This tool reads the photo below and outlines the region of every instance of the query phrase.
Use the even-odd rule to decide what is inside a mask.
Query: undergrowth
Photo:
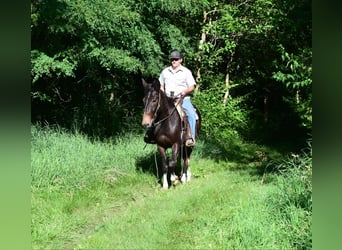
[[[296,249],[312,249],[312,148],[311,143],[309,140],[307,149],[303,150],[301,154],[292,154],[281,162],[273,162],[267,167],[271,169],[271,173],[265,178],[272,178],[277,188],[268,196],[268,202],[275,215],[281,217],[282,221],[283,232],[291,241]]]

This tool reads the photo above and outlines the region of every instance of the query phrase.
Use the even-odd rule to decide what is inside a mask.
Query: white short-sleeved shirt
[[[169,67],[168,67],[163,70],[160,75],[159,80],[160,84],[165,87],[164,88],[165,92],[167,96],[171,96],[171,91],[173,91],[175,96],[179,95],[183,90],[188,88],[191,86],[196,85],[196,83],[192,74],[190,70],[187,68],[181,65],[175,72],[170,65]]]

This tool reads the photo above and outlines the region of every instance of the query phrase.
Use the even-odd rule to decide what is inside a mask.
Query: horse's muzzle
[[[152,113],[144,113],[142,120],[142,126],[147,127],[145,128],[152,127],[153,121],[153,117]]]

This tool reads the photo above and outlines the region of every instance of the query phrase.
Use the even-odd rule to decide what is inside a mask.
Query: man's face
[[[171,60],[172,66],[173,68],[177,68],[181,63],[182,62],[182,58],[172,58]]]

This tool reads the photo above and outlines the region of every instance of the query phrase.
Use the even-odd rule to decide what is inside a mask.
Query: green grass
[[[135,161],[138,156],[145,153],[137,135],[127,135],[124,142],[120,138],[113,142],[90,141],[87,137],[77,133],[73,134],[68,133],[58,128],[53,130],[34,126],[31,128],[32,134],[32,138],[31,142],[32,148],[31,153],[32,181],[35,187],[44,187],[51,186],[65,188],[83,188],[97,180],[102,178],[115,179],[119,176],[125,175],[134,172]]]
[[[155,196],[147,198],[142,202],[136,202],[131,204],[122,216],[113,216],[112,220],[102,229],[79,243],[78,248],[83,249],[107,248],[118,249],[158,249],[162,248],[173,249],[183,249],[234,248],[247,246],[251,248],[275,246],[271,244],[261,245],[256,241],[250,241],[250,237],[258,238],[261,236],[258,231],[252,230],[255,214],[265,213],[254,205],[261,204],[259,196],[260,183],[256,188],[256,183],[248,182],[245,177],[225,171],[211,175],[210,179],[204,178],[195,179],[191,184],[179,186],[168,192],[159,191]],[[249,211],[242,216],[241,212],[244,212],[244,207],[255,208],[253,211]],[[263,220],[267,231],[258,229],[268,233],[269,222]],[[243,241],[244,231],[248,233],[245,237],[248,241]],[[254,227],[260,227],[258,219]],[[243,223],[235,216],[244,218]],[[257,197],[258,202],[251,203]],[[273,236],[271,243],[276,241]]]
[[[237,152],[217,158],[223,152],[213,144],[199,140],[191,159],[191,167],[194,178],[192,182],[162,191],[153,174],[155,170],[154,161],[155,145],[148,145],[145,149],[141,134],[128,134],[114,140],[102,141],[91,140],[78,133],[68,133],[60,129],[54,129],[32,126],[32,163],[32,249],[212,249],[306,249],[311,247],[311,175],[310,156],[291,158],[281,162],[274,161],[275,166],[267,165],[273,171],[262,174],[267,162],[280,156],[277,152],[255,145],[246,145],[241,152],[241,161]],[[234,155],[234,160],[229,160],[230,155]]]

